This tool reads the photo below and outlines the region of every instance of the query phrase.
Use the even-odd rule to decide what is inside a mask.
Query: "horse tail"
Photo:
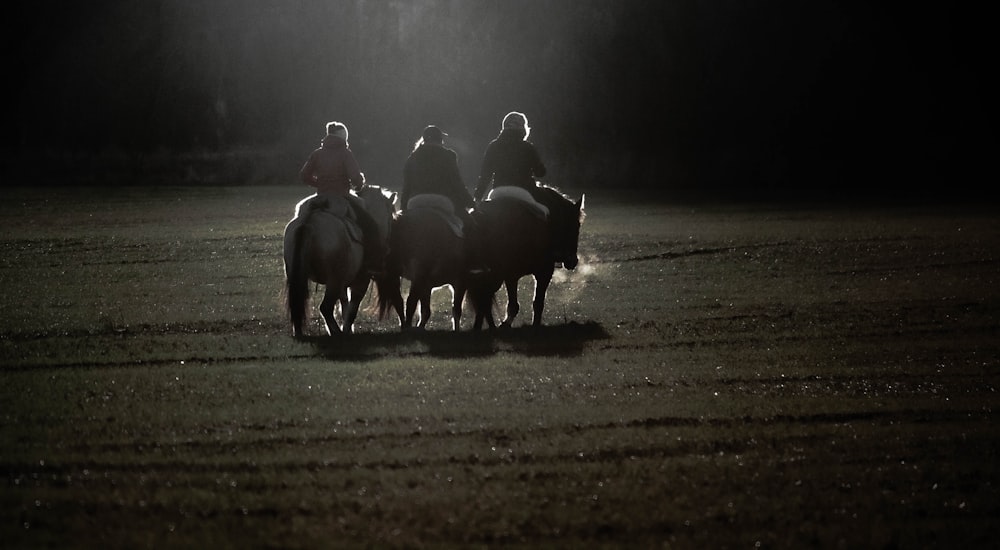
[[[475,316],[480,317],[488,318],[492,316],[494,307],[498,304],[496,294],[496,290],[491,290],[491,285],[482,280],[474,277],[468,287],[465,299],[465,303],[471,307]]]
[[[306,316],[309,297],[308,275],[306,270],[305,243],[310,237],[310,229],[308,224],[303,222],[294,231],[292,239],[293,243],[290,265],[286,266],[286,284],[288,313],[297,337],[301,333],[301,329]]]
[[[400,288],[401,278],[397,275],[387,275],[374,278],[374,299],[371,306],[371,312],[376,313],[379,320],[384,320],[397,303],[402,301]]]
[[[392,308],[402,308],[400,265],[399,253],[400,249],[400,233],[395,226],[396,222],[394,219],[387,240],[387,251],[385,263],[386,271],[384,275],[375,278],[374,290],[375,294],[371,310],[376,313],[379,320],[384,320]]]
[[[369,309],[369,313],[376,313],[379,320],[384,320],[392,308],[402,306],[400,266],[399,254],[400,246],[399,238],[400,233],[396,227],[397,220],[393,218],[386,243],[385,274],[374,278],[374,298]]]

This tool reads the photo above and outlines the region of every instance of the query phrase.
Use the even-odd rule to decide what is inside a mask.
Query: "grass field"
[[[7,189],[0,191],[0,472],[0,546],[5,548],[84,547],[513,547],[852,548],[993,548],[1000,533],[1000,433],[995,418],[1000,380],[1000,223],[994,206],[882,208],[677,205],[626,193],[589,193],[577,271],[561,271],[550,290],[544,328],[530,330],[530,281],[524,281],[522,315],[511,331],[470,333],[451,334],[447,290],[438,290],[429,332],[401,334],[395,324],[362,314],[353,337],[324,338],[314,309],[306,341],[293,340],[282,309],[281,231],[303,187],[237,188]]]

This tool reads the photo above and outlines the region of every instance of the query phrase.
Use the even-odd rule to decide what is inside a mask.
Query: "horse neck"
[[[576,243],[572,242],[575,235],[579,235],[580,212],[574,202],[560,195],[553,205],[550,205],[550,225],[552,232],[554,246],[559,247],[575,248]]]
[[[366,211],[372,216],[378,226],[383,239],[387,238],[389,233],[393,216],[392,209],[387,203],[386,197],[382,193],[380,189],[368,187],[360,196],[364,203]]]

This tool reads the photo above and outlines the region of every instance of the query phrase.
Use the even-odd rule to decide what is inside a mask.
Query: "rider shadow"
[[[425,356],[445,358],[464,358],[487,357],[500,353],[514,353],[529,356],[573,357],[582,355],[588,342],[611,338],[599,323],[591,321],[583,322],[570,321],[566,323],[536,327],[528,326],[479,331],[421,330],[415,329],[402,332],[358,334],[301,338],[311,343],[320,355],[331,360],[371,361],[390,357]]]

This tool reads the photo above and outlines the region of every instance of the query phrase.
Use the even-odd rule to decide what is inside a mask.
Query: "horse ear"
[[[586,194],[582,195],[577,205],[579,209],[579,210],[583,211],[585,206],[585,195]]]

